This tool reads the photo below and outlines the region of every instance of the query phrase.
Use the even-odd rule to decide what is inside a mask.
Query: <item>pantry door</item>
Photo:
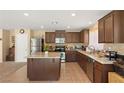
[[[29,54],[29,50],[28,43],[29,45],[28,40],[28,34],[17,34],[15,40],[15,62],[27,62],[27,57]]]

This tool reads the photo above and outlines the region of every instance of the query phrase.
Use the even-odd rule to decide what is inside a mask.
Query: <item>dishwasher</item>
[[[94,82],[94,73],[93,75],[94,71],[94,65],[93,67],[95,60],[94,59],[88,58],[87,67],[87,74],[88,78],[92,81],[90,82]]]

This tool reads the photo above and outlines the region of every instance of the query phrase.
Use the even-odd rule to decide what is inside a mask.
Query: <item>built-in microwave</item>
[[[55,38],[55,43],[58,44],[64,44],[65,42],[65,38]]]

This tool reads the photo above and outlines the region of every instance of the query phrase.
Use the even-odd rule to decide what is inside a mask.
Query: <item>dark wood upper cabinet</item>
[[[84,44],[87,44],[88,46],[89,42],[89,30],[84,30]]]
[[[89,44],[89,29],[85,29],[81,31],[80,34],[80,42],[83,43],[87,45]]]
[[[86,29],[80,32],[65,32],[65,30],[60,30],[62,31],[58,30],[54,32],[45,32],[45,37],[46,43],[55,43],[55,38],[65,38],[65,43],[81,43],[88,44],[89,42],[89,31],[90,30]]]
[[[72,39],[72,35],[71,32],[66,32],[66,36],[65,34],[66,39],[66,43],[71,43],[72,42],[71,37]]]
[[[114,42],[117,43],[124,43],[124,10],[119,10],[121,11],[117,11],[113,12],[114,18]]]
[[[115,10],[117,11],[112,11],[112,12],[105,16],[101,19],[98,21],[98,27],[99,35],[98,33],[99,37],[99,43],[124,43],[124,36],[123,38],[124,32],[124,11],[122,10]]]
[[[55,43],[55,32],[45,32],[45,39],[46,43]]]
[[[76,43],[80,43],[80,33],[78,32],[72,32],[72,42]]]
[[[65,30],[56,30],[55,33],[55,37],[58,38],[65,38]]]
[[[114,41],[114,28],[113,30],[114,26],[113,24],[114,24],[113,14],[109,13],[111,14],[109,14],[103,18],[99,20],[98,24],[98,28],[99,34],[98,33],[99,37],[98,35],[99,39],[99,43],[113,43]]]
[[[105,30],[104,28],[105,32],[105,42],[108,43],[113,43],[114,41],[114,34],[113,25],[114,27],[113,23],[114,23],[113,19],[113,15],[111,14],[109,15],[107,15],[104,22],[105,22]]]
[[[98,32],[99,30],[98,37],[99,43],[104,43],[105,42],[105,38],[104,35],[105,37],[104,28],[105,28],[104,25],[105,27],[104,20],[102,19],[100,19],[98,23],[99,27],[98,25]]]
[[[81,31],[80,34],[81,35],[80,38],[81,43],[84,43],[84,31]]]
[[[66,36],[65,34],[66,38],[66,43],[80,43],[80,32],[66,32]]]

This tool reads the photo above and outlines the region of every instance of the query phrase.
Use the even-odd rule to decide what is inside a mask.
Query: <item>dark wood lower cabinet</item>
[[[91,81],[91,82],[98,83],[107,83],[108,81],[108,72],[110,72],[114,71],[113,64],[101,64],[101,63],[96,61],[85,55],[79,52],[77,52],[77,61],[80,66],[84,71],[87,75],[88,77]]]
[[[78,52],[69,50],[65,52],[65,57],[66,55],[65,59],[66,57],[66,62],[76,62],[76,53]]]
[[[97,83],[108,83],[108,72],[110,72],[114,71],[113,64],[100,64],[99,62],[95,62],[94,65],[94,82]]]
[[[96,69],[95,67],[94,72],[94,83],[100,83],[104,80],[102,78],[103,74],[102,76],[102,70]]]
[[[60,76],[60,65],[61,67],[60,59],[58,58],[47,58],[49,59],[45,58],[41,59],[39,58],[29,58],[27,64],[27,77],[30,78],[28,79],[33,81],[48,80],[58,80]]]
[[[77,61],[81,68],[86,72],[87,68],[87,63],[88,59],[87,61],[87,56],[86,56],[81,53],[77,52]]]

